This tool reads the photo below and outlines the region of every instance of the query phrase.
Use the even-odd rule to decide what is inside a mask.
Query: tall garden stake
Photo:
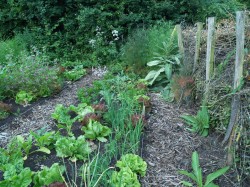
[[[182,60],[184,57],[184,49],[183,40],[181,26],[179,23],[177,26],[176,24],[176,28],[178,37],[178,41],[179,53],[181,54]]]
[[[209,17],[208,20],[208,26],[207,43],[206,61],[206,81],[205,98],[205,102],[207,102],[208,95],[209,91],[209,83],[212,76],[214,72],[214,62],[215,58],[214,54],[215,50],[215,17]]]
[[[239,12],[236,12],[236,56],[235,65],[234,86],[234,90],[236,90],[240,87],[242,78],[243,76],[244,53],[245,27],[245,12],[241,11],[237,11]],[[224,136],[223,144],[229,140],[228,147],[228,156],[227,161],[230,166],[233,162],[232,146],[233,138],[233,133],[232,132],[237,121],[240,105],[240,96],[239,94],[235,94],[232,99],[231,112],[230,120],[225,137]]]
[[[201,34],[203,26],[203,23],[199,22],[195,24],[197,25],[196,39],[195,54],[193,68],[193,73],[194,73],[197,67],[197,65],[199,61],[200,50],[201,40]]]

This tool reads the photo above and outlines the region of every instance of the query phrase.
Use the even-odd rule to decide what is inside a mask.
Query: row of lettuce
[[[140,186],[139,180],[139,176],[144,176],[146,172],[147,164],[138,154],[143,127],[145,124],[145,111],[150,109],[150,101],[147,95],[147,85],[145,81],[123,75],[114,76],[108,74],[103,80],[99,80],[94,82],[92,87],[79,89],[78,97],[81,102],[76,106],[72,105],[67,107],[60,104],[57,105],[52,116],[56,123],[55,131],[49,131],[42,129],[35,132],[30,132],[30,136],[24,137],[19,135],[12,139],[8,145],[4,148],[0,148],[0,170],[3,176],[0,186],[25,187],[30,185],[37,186],[111,186],[119,187],[124,186]],[[50,166],[43,166],[41,170],[34,172],[30,168],[25,166],[29,159],[30,155],[36,154],[41,151],[46,160],[54,151],[59,161]],[[75,167],[73,171],[68,171],[67,162],[73,163]],[[43,165],[43,158],[39,164]]]

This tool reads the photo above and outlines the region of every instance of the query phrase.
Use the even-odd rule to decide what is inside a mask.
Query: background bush
[[[0,37],[4,39],[12,37],[17,33],[31,33],[33,37],[32,43],[39,48],[45,47],[47,54],[52,58],[64,59],[73,61],[77,59],[82,60],[87,58],[97,60],[103,63],[111,62],[107,57],[110,54],[114,55],[116,48],[120,46],[124,39],[136,28],[147,28],[158,20],[172,20],[175,22],[187,21],[185,22],[205,21],[206,16],[216,16],[219,18],[227,17],[229,13],[234,13],[235,10],[243,6],[236,0],[160,0],[156,1],[152,0],[145,1],[137,0],[124,0],[120,1],[110,0],[66,0],[62,1],[52,0],[39,0],[35,1],[19,0],[13,1],[3,0],[0,6],[1,11],[0,18]],[[89,46],[89,40],[93,39],[96,35],[96,27],[101,28],[105,38],[101,46],[105,49],[99,49],[93,58],[93,56],[84,55],[94,51]],[[108,51],[109,46],[114,37],[111,34],[112,30],[119,30],[119,39],[113,47],[112,45],[112,50]],[[30,37],[24,39],[28,39],[30,43]]]

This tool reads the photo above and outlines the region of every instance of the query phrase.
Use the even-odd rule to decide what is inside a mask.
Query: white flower
[[[92,39],[90,41],[89,39],[89,43],[93,48],[95,45],[96,40]]]
[[[118,31],[117,30],[113,30],[112,33],[113,37],[118,37]]]

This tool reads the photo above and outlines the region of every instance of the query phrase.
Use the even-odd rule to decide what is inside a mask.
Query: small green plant
[[[97,139],[102,142],[106,142],[108,140],[105,137],[109,135],[111,133],[111,129],[107,127],[102,125],[100,122],[96,121],[94,121],[90,120],[88,124],[86,125],[88,126],[83,126],[82,129],[83,130],[85,134],[84,135],[85,137],[90,139],[93,140]]]
[[[145,176],[147,168],[147,164],[140,156],[133,154],[127,154],[122,156],[120,161],[117,161],[117,162],[116,166],[121,169],[125,167],[129,167],[131,170],[133,172],[142,176]]]
[[[35,140],[35,145],[39,147],[40,148],[36,151],[40,151],[45,153],[50,154],[50,149],[49,149],[51,145],[53,145],[55,142],[55,137],[56,135],[54,131],[48,132],[45,133],[41,135],[37,133],[31,131],[30,133]]]
[[[19,91],[16,95],[15,102],[19,104],[26,105],[34,99],[35,97],[31,92],[27,92],[22,90],[23,91]]]
[[[115,171],[112,174],[111,178],[110,183],[112,187],[125,187],[129,186],[134,187],[139,187],[141,186],[137,177],[137,174],[132,171],[129,167],[122,167],[122,168],[119,172]]]
[[[51,114],[53,115],[51,115],[53,119],[57,120],[58,123],[60,123],[56,126],[60,129],[65,129],[70,136],[73,136],[73,134],[71,130],[73,123],[77,120],[74,118],[75,119],[71,119],[71,116],[69,114],[70,109],[65,107],[61,104],[59,104],[55,107],[55,111]]]
[[[86,74],[86,70],[82,68],[84,67],[82,66],[75,66],[77,67],[73,67],[75,68],[69,71],[64,72],[64,77],[65,75],[66,80],[73,81],[79,80],[80,78]]]
[[[82,121],[86,115],[90,113],[94,113],[94,109],[92,107],[85,103],[79,103],[77,107],[73,105],[70,105],[69,110],[75,112],[77,115],[77,117],[75,117],[75,121],[76,120]]]
[[[42,170],[35,173],[33,179],[34,187],[48,186],[49,185],[55,182],[64,182],[64,178],[62,176],[65,170],[65,167],[63,166],[61,166],[57,163],[55,163],[49,168],[45,166],[42,169]]]
[[[208,135],[209,127],[209,115],[208,111],[207,106],[202,106],[201,108],[203,109],[199,110],[196,116],[186,115],[182,115],[181,118],[184,119],[185,123],[186,123],[192,127],[187,129],[191,131],[192,132],[198,133],[202,136],[206,136]]]
[[[75,161],[79,159],[82,160],[86,160],[91,152],[88,142],[87,143],[84,136],[80,136],[76,139],[73,135],[72,137],[62,137],[57,140],[55,145],[58,158],[59,157],[64,157],[62,158],[69,157],[71,161]]]
[[[197,183],[195,184],[199,187],[220,187],[212,182],[214,181],[214,180],[225,173],[226,173],[229,168],[230,167],[225,167],[214,172],[210,174],[206,177],[206,181],[204,183],[203,181],[202,170],[199,163],[199,156],[197,152],[195,150],[192,155],[192,166],[193,172],[191,173],[185,170],[179,171],[179,173],[187,176],[193,180],[193,181]],[[190,186],[190,187],[194,186],[193,184],[187,181],[182,181],[182,184],[186,186]]]

